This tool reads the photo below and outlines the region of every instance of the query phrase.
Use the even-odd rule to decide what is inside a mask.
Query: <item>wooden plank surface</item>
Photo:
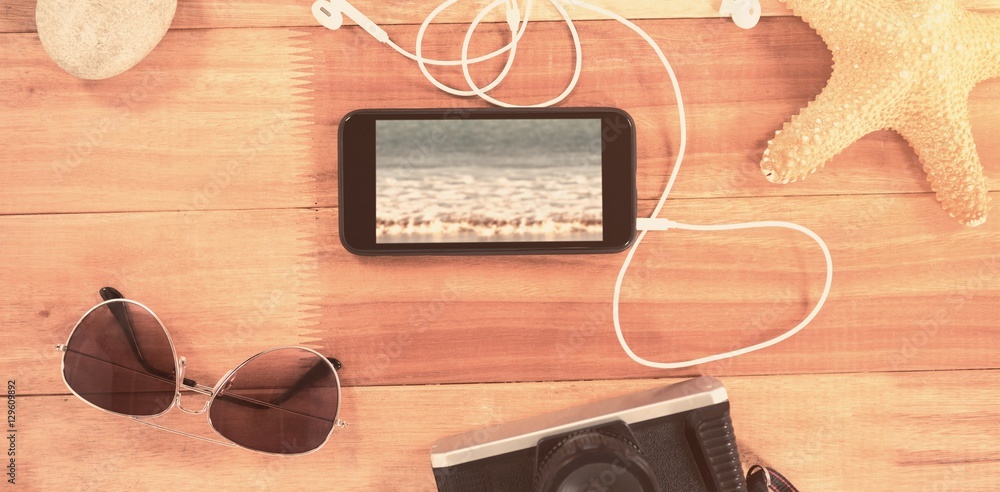
[[[135,69],[108,81],[86,82],[66,75],[45,58],[34,34],[7,35],[14,49],[0,51],[0,102],[5,111],[0,133],[20,143],[0,156],[0,182],[19,184],[0,191],[0,213],[188,210],[336,206],[337,123],[350,110],[365,107],[468,107],[482,104],[446,96],[426,82],[412,63],[356,29],[335,33],[320,29],[224,29],[169,32],[162,45]],[[748,32],[705,20],[651,22],[649,28],[662,46],[668,47],[683,85],[690,134],[687,157],[673,196],[678,198],[913,193],[931,193],[925,174],[910,147],[895,133],[881,132],[862,139],[810,180],[785,186],[769,183],[758,170],[760,156],[775,131],[822,89],[830,71],[830,55],[819,38],[800,19],[773,19]],[[674,161],[679,133],[672,91],[662,69],[650,52],[614,23],[592,22],[583,24],[585,72],[568,106],[612,105],[631,111],[638,125],[639,189],[641,198],[658,199]],[[560,92],[572,66],[571,49],[560,26],[548,25],[533,29],[530,40],[556,49],[525,49],[498,95],[524,103],[538,102]],[[1000,121],[1000,78],[979,85],[970,102],[974,132],[987,175],[1000,177],[1000,142],[996,130]],[[434,31],[427,55],[454,56],[460,29],[447,26]],[[623,66],[636,70],[634,76],[620,77]],[[485,35],[483,49],[501,37]],[[453,71],[444,80],[457,81],[462,77]],[[404,27],[407,36],[415,38],[415,28]],[[249,43],[260,47],[248,53]]]
[[[775,185],[763,179],[758,164],[767,142],[789,117],[796,113],[822,90],[830,73],[833,59],[820,38],[799,18],[765,19],[758,27],[748,32],[706,20],[648,22],[649,32],[665,50],[680,80],[688,119],[688,150],[673,197],[716,197],[914,193],[931,192],[924,173],[910,146],[895,132],[879,132],[862,139],[806,181],[787,186]],[[581,25],[585,69],[575,92],[566,100],[565,106],[614,106],[630,111],[637,123],[638,187],[641,198],[658,199],[676,157],[679,131],[673,91],[664,69],[646,44],[637,41],[629,30],[612,22],[592,22]],[[352,64],[349,45],[369,45],[365,32],[333,33],[317,30],[310,33],[316,64],[313,91],[319,135],[314,140],[322,155],[335,155],[337,123],[348,110],[359,107],[463,107],[482,104],[448,97],[427,82],[407,61],[390,49],[367,50],[368,64]],[[570,78],[573,61],[572,46],[559,26],[541,26],[529,33],[550,49],[526,49],[494,96],[520,104],[540,103],[559,93]],[[1000,120],[1000,79],[980,83],[969,102],[977,144],[987,174],[1000,176],[1000,139],[995,136]],[[455,57],[465,30],[453,26],[436,30],[426,44],[427,56]],[[481,86],[487,84],[503,65],[497,63],[473,72]],[[431,70],[444,81],[465,87],[460,70]],[[501,46],[504,38],[501,30],[476,54]],[[406,39],[412,43],[416,37],[412,29]],[[412,88],[402,94],[398,87]]]
[[[210,208],[288,207],[305,205],[313,188],[307,126],[311,118],[301,77],[309,75],[301,33],[280,29],[170,31],[160,46],[134,69],[107,81],[84,81],[66,74],[47,58],[34,34],[4,35],[11,48],[0,51],[0,105],[3,109],[0,132],[12,144],[0,159],[0,182],[7,184],[0,194],[1,213],[163,210],[200,210]],[[255,51],[245,50],[248,44],[260,45]]]
[[[624,255],[548,257],[362,258],[346,253],[337,236],[336,126],[343,113],[361,107],[472,107],[482,103],[449,98],[427,84],[413,65],[354,26],[335,32],[316,27],[307,5],[273,0],[181,0],[172,29],[146,60],[118,78],[86,82],[67,76],[48,59],[33,31],[34,1],[12,0],[0,6],[0,278],[0,375],[17,381],[18,481],[23,490],[169,490],[189,487],[225,490],[433,490],[427,450],[440,437],[667,383],[645,378],[720,375],[730,392],[744,462],[774,465],[804,490],[995,490],[1000,471],[996,431],[1000,332],[994,309],[1000,299],[1000,216],[973,230],[959,225],[941,211],[912,152],[899,136],[885,131],[863,138],[806,183],[776,186],[761,178],[757,164],[768,137],[821,90],[830,72],[830,54],[816,34],[775,0],[765,0],[761,26],[747,32],[716,16],[717,2],[596,1],[641,22],[667,52],[680,77],[689,116],[689,155],[663,216],[693,224],[785,219],[810,227],[828,241],[836,267],[831,299],[812,327],[770,350],[683,371],[654,371],[636,365],[619,349],[610,320],[612,284]],[[194,379],[211,382],[250,355],[275,345],[304,344],[344,360],[344,418],[352,423],[314,456],[280,460],[179,438],[96,411],[69,395],[59,375],[59,344],[106,284],[153,308],[165,321]],[[819,250],[809,239],[792,232],[764,231],[706,234],[672,231],[649,234],[625,281],[622,310],[625,335],[639,354],[655,360],[685,359],[772,337],[803,318],[816,300],[824,276]],[[583,78],[566,105],[605,105],[626,108],[639,123],[639,214],[648,214],[666,181],[677,145],[676,108],[662,69],[630,32],[612,22],[580,21],[585,53]],[[500,96],[531,103],[561,91],[573,63],[564,25],[535,23]],[[1000,79],[976,87],[970,101],[974,133],[988,176],[1000,177]],[[401,45],[412,48],[419,22],[437,3],[355,1],[356,6],[383,25]],[[425,54],[452,57],[477,4],[462,1],[430,30]],[[486,25],[472,48],[480,53],[504,43],[503,27]],[[208,433],[204,420],[173,411],[166,422],[194,432]],[[962,0],[972,10],[1000,13],[1000,0]],[[482,81],[497,67],[486,63],[473,72]],[[536,18],[553,20],[553,8],[541,5]],[[575,8],[574,19],[593,19]]]
[[[176,29],[230,27],[312,26],[318,24],[312,16],[307,3],[298,4],[279,0],[253,0],[245,2],[235,2],[228,0],[180,0],[171,28]],[[705,0],[678,2],[665,2],[654,0],[623,2],[611,0],[592,0],[592,4],[613,10],[631,19],[718,17],[719,8],[715,1]],[[404,0],[397,2],[379,2],[372,0],[353,0],[352,4],[380,25],[419,24],[439,4],[418,0]],[[0,17],[0,32],[23,32],[34,31],[35,3],[17,1],[5,6],[4,16]],[[472,2],[464,1],[443,12],[436,21],[447,23],[467,23],[490,2]],[[535,1],[532,18],[540,20],[559,20],[558,12],[545,1]],[[768,16],[787,14],[787,9],[777,0],[763,0],[763,14]],[[998,0],[963,0],[969,7],[985,9],[998,5]],[[574,19],[592,19],[596,16],[589,9],[570,7]],[[499,8],[494,16],[486,17],[488,21],[496,22],[502,19],[503,13]],[[522,8],[526,8],[526,1],[521,1]],[[344,19],[349,25],[353,22],[349,19]]]
[[[278,459],[191,440],[98,412],[69,396],[18,397],[19,444],[18,488],[22,490],[158,490],[182,488],[224,490],[334,490],[435,491],[429,456],[430,445],[438,438],[666,384],[668,380],[629,380],[625,381],[348,388],[343,395],[343,416],[352,425],[335,431],[328,445],[317,453],[299,458]],[[1000,394],[997,371],[950,372],[725,378],[738,442],[745,464],[762,463],[778,467],[802,490],[994,491],[1000,471],[1000,453],[997,449]],[[175,412],[159,419],[181,430],[212,436],[205,419]]]
[[[62,390],[51,345],[62,342],[79,316],[97,301],[96,290],[110,284],[149,306],[164,319],[191,365],[192,377],[212,379],[250,355],[275,345],[307,344],[344,361],[346,385],[368,385],[598,379],[663,375],[632,363],[618,346],[611,321],[611,290],[624,255],[393,258],[352,256],[339,245],[336,211],[325,209],[172,213],[84,214],[0,217],[2,278],[16,279],[17,288],[0,291],[6,329],[0,337],[13,373],[47,394]],[[999,364],[1000,334],[994,309],[1000,299],[1000,220],[972,229],[951,222],[926,195],[881,196],[677,200],[666,209],[666,215],[678,221],[724,222],[760,219],[789,220],[809,226],[829,242],[836,267],[831,300],[815,322],[800,335],[770,350],[678,373],[715,375],[993,368]],[[762,231],[704,234],[674,231],[651,233],[636,256],[623,290],[622,323],[635,351],[653,360],[684,360],[775,336],[796,324],[816,303],[824,277],[822,257],[815,243],[796,232]]]
[[[235,27],[317,26],[308,7],[310,2],[296,3],[279,0],[254,0],[237,2],[230,0],[179,0],[172,29]],[[688,18],[718,18],[720,0],[694,0],[682,1],[638,0],[626,2],[614,0],[591,0],[591,4],[611,10],[631,19]],[[374,0],[352,0],[352,4],[380,25],[419,24],[441,2],[425,2],[421,0],[404,0],[396,2],[378,2]],[[0,32],[34,32],[35,3],[20,0],[4,5],[0,22]],[[437,22],[465,24],[490,2],[460,2],[441,14]],[[557,11],[546,2],[536,0],[532,18],[540,20],[556,20],[560,18]],[[1000,0],[960,0],[961,6],[976,11],[992,11],[1000,8]],[[762,0],[762,16],[790,15],[789,10],[778,0]],[[569,10],[574,19],[593,19],[599,17],[590,10],[570,5]],[[496,14],[486,17],[488,21],[501,21],[503,15],[499,9]],[[527,3],[520,1],[523,10]]]

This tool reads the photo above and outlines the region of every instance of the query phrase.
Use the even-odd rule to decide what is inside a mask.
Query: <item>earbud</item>
[[[316,0],[312,7],[312,12],[314,16],[320,24],[329,29],[334,30],[339,29],[343,23],[343,16],[345,15],[351,19],[380,42],[384,43],[388,41],[388,34],[376,24],[345,0]]]
[[[516,33],[519,25],[520,19],[521,14],[517,4],[516,0],[508,0],[508,3],[506,11],[506,19],[509,27],[512,32]]]
[[[761,6],[759,0],[722,0],[720,11],[720,15],[725,16],[731,15],[736,25],[744,29],[749,29],[756,26],[761,16]]]

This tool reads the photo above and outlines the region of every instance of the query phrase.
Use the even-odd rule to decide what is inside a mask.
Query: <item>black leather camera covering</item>
[[[724,402],[696,410],[637,423],[629,426],[636,443],[655,472],[663,492],[747,492],[729,412],[729,402]],[[439,492],[533,492],[537,464],[536,447],[447,468],[433,469]]]

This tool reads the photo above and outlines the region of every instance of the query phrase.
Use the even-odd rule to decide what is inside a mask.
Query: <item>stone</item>
[[[58,65],[70,74],[85,79],[105,79],[119,74],[133,67],[148,55],[166,34],[176,11],[176,0],[38,0],[36,8],[36,21],[39,38],[45,50]]]

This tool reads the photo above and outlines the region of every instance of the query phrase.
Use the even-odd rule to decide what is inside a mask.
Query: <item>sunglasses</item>
[[[62,376],[69,389],[78,397],[94,407],[167,431],[206,441],[270,454],[297,455],[315,451],[324,445],[335,428],[348,425],[337,418],[340,400],[339,361],[324,356],[309,348],[290,346],[269,349],[251,357],[223,376],[212,388],[184,377],[186,358],[177,356],[172,340],[162,322],[148,307],[125,297],[110,286],[99,291],[104,301],[87,311],[72,329],[67,342],[55,347],[62,352]],[[224,441],[198,436],[159,425],[146,420],[164,414],[175,406],[187,413],[207,415],[211,427]],[[200,410],[190,410],[181,405],[182,389],[210,397]]]

